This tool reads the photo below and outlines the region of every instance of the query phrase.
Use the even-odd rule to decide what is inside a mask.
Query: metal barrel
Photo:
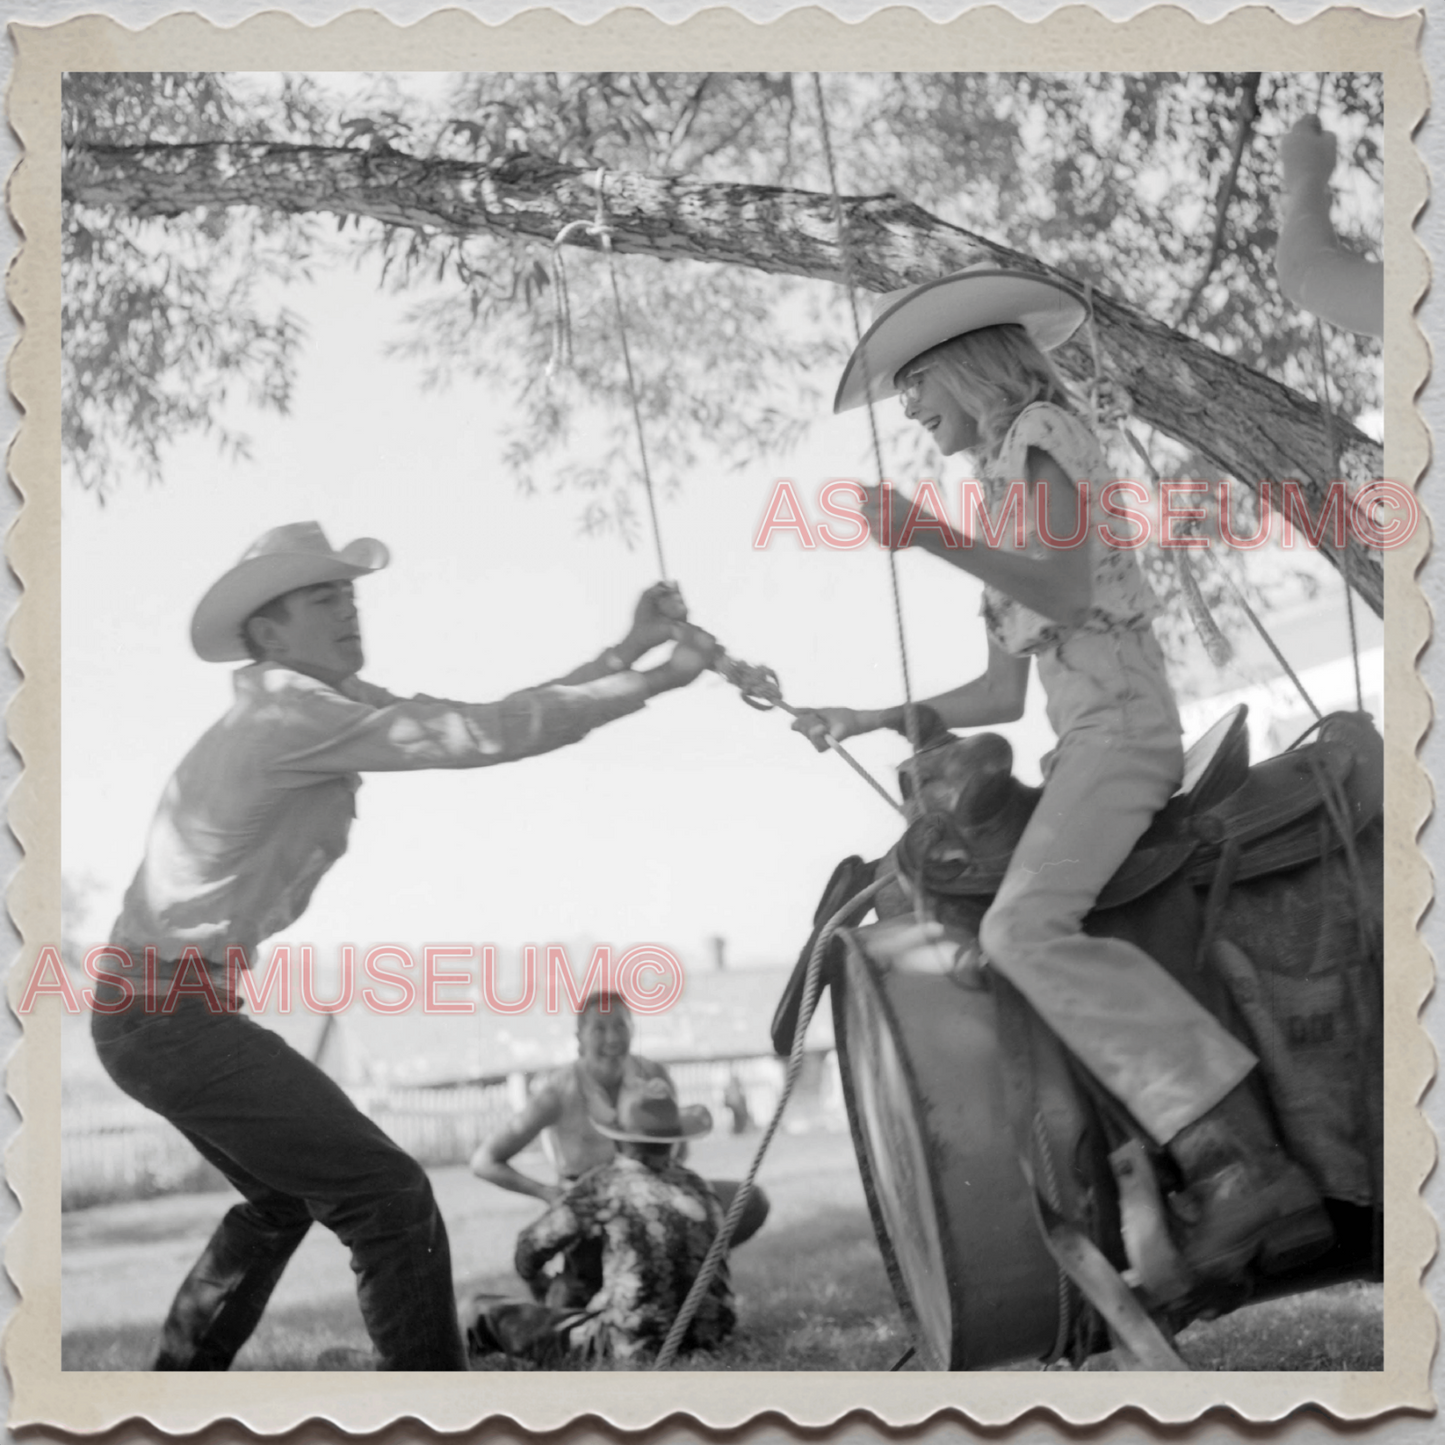
[[[1021,1170],[1000,1066],[993,992],[985,987],[961,987],[950,971],[962,938],[921,941],[918,926],[892,922],[846,932],[843,975],[832,984],[835,1028],[850,1123],[876,1233],[900,1305],[913,1326],[922,1363],[930,1369],[982,1369],[1051,1354],[1059,1338],[1061,1297],[1058,1273],[1037,1232],[1031,1196]]]

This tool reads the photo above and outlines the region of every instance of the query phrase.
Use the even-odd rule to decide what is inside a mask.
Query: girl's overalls
[[[1129,547],[1112,547],[1093,534],[1093,593],[1087,622],[1072,633],[989,588],[982,608],[992,638],[1009,653],[1035,655],[1058,745],[1044,760],[1045,787],[980,930],[980,943],[992,966],[1013,983],[1071,1051],[1161,1145],[1214,1106],[1251,1072],[1256,1058],[1150,956],[1126,940],[1085,936],[1081,925],[1103,888],[1182,780],[1183,761],[1180,722],[1161,651],[1149,623],[1158,610]],[[991,489],[1025,475],[1028,448],[1047,451],[1070,477],[1089,484],[1090,531],[1109,524],[1100,502],[1110,480],[1099,444],[1081,418],[1045,402],[1023,410],[1003,443]]]

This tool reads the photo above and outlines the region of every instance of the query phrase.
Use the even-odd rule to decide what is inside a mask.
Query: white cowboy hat
[[[284,524],[265,533],[246,552],[240,561],[211,586],[197,607],[191,622],[191,642],[201,659],[215,663],[248,659],[242,628],[246,619],[268,602],[294,589],[353,578],[386,567],[390,556],[384,544],[373,538],[359,538],[338,552],[332,549],[317,521]]]
[[[624,1089],[617,1105],[615,1126],[593,1119],[594,1127],[605,1136],[617,1141],[643,1143],[669,1143],[699,1136],[712,1129],[711,1116],[704,1107],[691,1107],[685,1111],[680,1110],[674,1092],[665,1079],[653,1077],[641,1084]]]
[[[1045,277],[1001,270],[987,263],[877,297],[871,324],[846,364],[833,405],[835,414],[899,392],[894,379],[899,370],[922,353],[965,332],[1007,323],[1022,325],[1039,349],[1052,350],[1070,337],[1088,314],[1082,300],[1064,284]]]

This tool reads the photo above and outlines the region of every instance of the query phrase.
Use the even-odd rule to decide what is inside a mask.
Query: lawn
[[[761,1175],[774,1206],[766,1227],[731,1259],[740,1327],[725,1349],[686,1360],[686,1368],[710,1370],[890,1370],[910,1343],[875,1244],[846,1136],[818,1133],[780,1138]],[[64,1215],[63,1368],[73,1370],[147,1369],[168,1298],[229,1201],[219,1194],[134,1202]],[[1257,1305],[1182,1332],[1177,1347],[1193,1368],[1201,1370],[1379,1370],[1383,1363],[1383,1298],[1377,1286],[1352,1285]],[[326,1349],[367,1346],[345,1252],[328,1232],[316,1228],[298,1252],[255,1335],[236,1362],[237,1369],[311,1370]],[[509,1252],[517,1228],[536,1211],[533,1202],[480,1185],[461,1169],[434,1170],[434,1185],[451,1234],[459,1295],[476,1290],[515,1292]],[[738,1177],[753,1141],[714,1137],[696,1148],[691,1164],[710,1177]],[[1092,1369],[1112,1367],[1108,1356],[1089,1362]]]

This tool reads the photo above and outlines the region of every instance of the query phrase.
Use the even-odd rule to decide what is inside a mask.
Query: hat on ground
[[[711,1130],[712,1120],[705,1108],[690,1108],[685,1112],[680,1110],[673,1090],[665,1079],[654,1077],[622,1091],[616,1110],[617,1122],[615,1126],[594,1120],[595,1128],[606,1137],[623,1142],[650,1143],[671,1143],[705,1134]]]
[[[1078,295],[1060,282],[1040,276],[1000,270],[988,263],[879,296],[875,303],[872,322],[846,364],[834,401],[834,413],[864,405],[870,398],[876,401],[898,393],[894,378],[901,368],[925,351],[967,332],[1001,324],[1021,324],[1039,349],[1050,350],[1066,341],[1083,321],[1088,311]]]
[[[359,538],[338,552],[332,549],[317,521],[284,524],[267,532],[248,549],[242,558],[209,589],[197,607],[191,622],[191,642],[202,660],[220,662],[248,659],[242,628],[246,619],[267,603],[294,589],[350,579],[384,568],[390,559],[386,546],[374,538]]]

